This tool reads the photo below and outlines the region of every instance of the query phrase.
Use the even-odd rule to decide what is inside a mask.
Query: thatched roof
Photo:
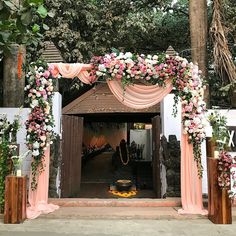
[[[102,84],[100,84],[90,90],[81,96],[76,99],[65,107],[64,107],[62,112],[64,115],[67,114],[91,114],[112,113],[159,113],[160,111],[160,107],[158,103],[157,105],[144,109],[133,109],[126,106],[119,102],[112,93],[106,83]]]

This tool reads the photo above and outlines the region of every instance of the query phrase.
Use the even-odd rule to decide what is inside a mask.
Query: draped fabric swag
[[[115,80],[107,80],[107,83],[110,89],[113,94],[120,102],[129,107],[137,109],[142,109],[150,107],[160,102],[165,96],[171,92],[173,86],[172,85],[171,80],[167,80],[166,82],[166,86],[164,87],[159,87],[155,85],[148,86],[144,85],[136,85],[136,84],[128,86],[125,87],[125,91],[121,83]]]
[[[89,64],[84,64],[76,63],[72,64],[58,63],[53,63],[51,64],[50,64],[53,69],[52,74],[55,78],[57,78],[59,74],[64,78],[68,78],[72,79],[76,77],[78,77],[83,83],[88,84],[95,82],[96,81],[90,81],[89,77],[89,73],[88,70],[89,70],[93,67]]]
[[[57,205],[52,204],[48,204],[48,196],[49,176],[49,168],[50,154],[50,150],[49,146],[45,152],[44,165],[45,163],[45,169],[40,175],[38,179],[38,185],[37,189],[33,192],[30,187],[29,190],[29,198],[28,196],[30,206],[28,207],[27,208],[27,218],[32,219],[36,218],[41,214],[46,214],[54,211],[59,208]],[[31,184],[32,177],[30,174],[30,182]]]
[[[208,214],[203,208],[202,199],[202,181],[198,176],[196,163],[195,163],[193,155],[193,148],[192,144],[188,144],[188,136],[183,134],[181,141],[181,193],[182,209],[178,211],[181,214]],[[159,87],[155,85],[148,86],[144,85],[135,85],[125,86],[125,92],[122,85],[120,82],[113,80],[107,80],[107,83],[111,91],[118,100],[125,105],[132,108],[139,109],[147,108],[160,102],[165,96],[171,92],[172,88],[171,80],[167,80],[165,87]],[[29,198],[31,207],[27,209],[28,218],[35,218],[43,212],[50,212],[58,208],[56,205],[48,204],[48,192],[49,154],[49,150],[45,154],[45,170],[39,177],[37,190],[33,192],[29,191]],[[53,69],[52,73],[55,78],[60,74],[63,78],[71,78],[78,77],[84,84],[91,84],[96,81],[90,81],[88,70],[89,70],[93,67],[89,64],[83,64],[77,63],[73,64],[55,63],[49,64]]]

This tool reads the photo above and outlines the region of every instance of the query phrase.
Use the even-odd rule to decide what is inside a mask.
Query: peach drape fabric
[[[193,150],[193,145],[188,143],[188,137],[186,134],[182,134],[181,141],[181,195],[182,207],[183,208],[178,211],[180,214],[197,214],[206,215],[207,211],[203,209],[202,194],[202,179],[198,177],[198,172],[196,162],[194,161]]]
[[[132,108],[137,109],[142,109],[147,108],[156,104],[160,102],[165,96],[171,92],[173,86],[171,80],[167,80],[166,82],[166,86],[165,87],[161,87],[154,85],[147,86],[145,85],[130,85],[125,87],[125,91],[120,81],[114,80],[107,80],[107,83],[111,91],[118,100],[125,105]]]
[[[33,219],[37,218],[40,214],[46,214],[52,212],[57,209],[59,208],[59,206],[52,204],[48,204],[48,195],[49,175],[49,170],[50,152],[50,148],[48,148],[45,152],[44,165],[45,163],[45,169],[39,176],[38,181],[38,185],[37,189],[33,192],[30,187],[29,190],[29,194],[28,198],[30,205],[27,209],[27,218],[29,219]],[[31,175],[30,177],[30,184],[31,182]]]
[[[89,71],[92,67],[92,65],[88,64],[72,63],[74,64],[58,63],[51,63],[53,69],[51,72],[53,76],[54,77],[58,77],[59,74],[61,74],[63,78],[69,78],[74,79],[72,78],[78,77],[83,83],[88,84],[95,82],[90,80],[88,69]]]

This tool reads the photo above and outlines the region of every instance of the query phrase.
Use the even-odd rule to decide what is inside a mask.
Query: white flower
[[[189,126],[191,125],[191,121],[190,120],[186,120],[184,123],[184,125],[188,127]]]
[[[132,62],[134,61],[130,58],[129,58],[125,60],[125,63],[130,64],[134,63]]]
[[[197,110],[198,113],[201,113],[202,111],[202,107],[198,107]]]
[[[184,87],[183,91],[186,93],[190,92],[188,91],[190,90],[186,87]]]
[[[197,117],[194,117],[193,120],[195,124],[200,124],[201,123],[201,119]]]
[[[33,143],[33,147],[34,149],[38,149],[40,145],[39,146],[39,141],[38,143],[37,141]]]
[[[34,150],[32,153],[33,156],[38,156],[39,154],[39,150]]]
[[[133,56],[131,52],[126,52],[125,55],[126,58],[132,58],[132,56]]]
[[[41,79],[41,84],[43,85],[47,83],[47,81],[43,76]]]
[[[49,86],[48,89],[48,91],[53,91],[53,86]]]
[[[38,106],[38,100],[34,99],[34,101],[33,99],[30,105],[33,109],[34,107],[37,106]]]
[[[51,126],[47,126],[47,130],[50,131],[53,129]]]
[[[99,71],[106,72],[106,69],[104,65],[103,64],[99,64],[98,69]]]
[[[40,136],[40,138],[44,143],[46,140],[46,136]]]
[[[103,76],[103,73],[99,71],[96,71],[96,75],[100,77],[101,76]]]
[[[152,59],[154,60],[158,60],[158,56],[156,55],[154,55]]]
[[[105,57],[109,59],[111,59],[111,56],[108,54],[106,54]]]

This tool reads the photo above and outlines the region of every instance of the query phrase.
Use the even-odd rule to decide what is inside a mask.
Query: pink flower
[[[47,78],[50,76],[50,72],[47,70],[46,70],[43,75],[46,79]]]

